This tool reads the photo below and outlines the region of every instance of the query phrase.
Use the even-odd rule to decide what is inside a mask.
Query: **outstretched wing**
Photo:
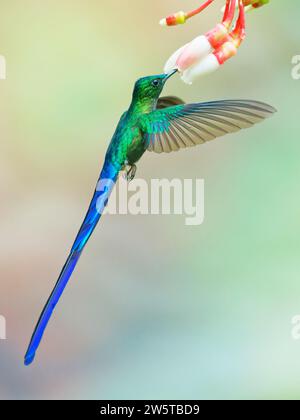
[[[145,135],[145,141],[147,149],[157,153],[177,151],[183,148],[195,146],[236,131],[253,126],[254,124],[258,123],[271,116],[276,110],[271,106],[261,102],[249,100],[225,100],[212,102],[184,105],[180,105],[158,110],[142,116],[140,121],[141,127]]]
[[[173,106],[178,105],[182,105],[186,103],[181,99],[177,97],[173,96],[166,96],[168,97],[163,97],[159,98],[157,104],[156,109],[164,109]]]

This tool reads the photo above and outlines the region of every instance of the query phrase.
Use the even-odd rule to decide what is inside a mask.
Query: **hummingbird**
[[[168,153],[195,146],[236,131],[253,126],[274,114],[276,110],[271,106],[261,102],[249,100],[224,100],[209,102],[189,104],[174,96],[160,97],[166,82],[178,70],[174,70],[168,73],[140,78],[135,84],[131,103],[127,111],[122,115],[108,148],[94,194],[85,217],[55,286],[41,314],[34,331],[24,359],[25,366],[32,363],[50,318],[72,274],[87,243],[100,219],[109,199],[111,193],[120,173],[124,170],[128,181],[132,180],[136,173],[136,164],[147,151],[158,153]]]

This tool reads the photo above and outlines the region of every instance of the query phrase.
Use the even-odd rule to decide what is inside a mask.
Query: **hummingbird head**
[[[169,73],[151,76],[144,77],[138,80],[135,84],[133,95],[133,101],[143,105],[149,105],[153,110],[167,80],[178,71],[174,70]]]

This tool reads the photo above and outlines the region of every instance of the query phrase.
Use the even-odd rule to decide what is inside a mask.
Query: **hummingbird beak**
[[[175,69],[165,75],[165,81],[166,81],[176,73],[179,71],[176,69]]]

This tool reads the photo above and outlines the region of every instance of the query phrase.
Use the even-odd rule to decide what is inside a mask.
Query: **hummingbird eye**
[[[160,84],[160,80],[158,79],[156,79],[152,81],[152,86],[154,87],[158,87]]]

